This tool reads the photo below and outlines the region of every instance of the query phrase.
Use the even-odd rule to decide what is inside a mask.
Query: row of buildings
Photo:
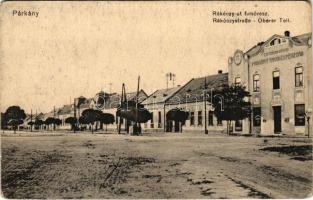
[[[225,84],[240,84],[244,85],[251,95],[249,101],[251,102],[253,111],[250,117],[244,120],[239,120],[232,124],[231,131],[242,134],[279,135],[283,134],[292,135],[305,135],[312,131],[312,126],[309,125],[309,118],[312,114],[312,64],[311,33],[295,36],[291,36],[287,30],[283,35],[274,35],[265,41],[259,43],[246,51],[240,50],[236,50],[233,56],[229,57],[228,62],[228,73],[224,73],[219,70],[217,74],[204,77],[193,78],[184,85],[166,89],[160,89],[147,96],[143,89],[139,93],[139,100],[152,114],[152,119],[146,123],[142,125],[143,131],[164,131],[171,132],[190,131],[204,131],[206,122],[208,131],[215,130],[222,131],[226,129],[226,123],[216,118],[213,113],[213,109],[204,93],[206,83],[206,91],[217,89],[221,87]],[[111,113],[116,115],[116,109],[120,101],[120,95],[116,93],[111,94],[105,94],[106,98],[104,104],[100,109],[104,112]],[[180,108],[189,112],[189,119],[183,124],[167,120],[166,113],[173,108]],[[56,115],[62,120],[62,124],[61,128],[70,128],[65,122],[66,118],[74,115],[74,110],[73,105],[65,105],[61,108],[59,108],[45,115]],[[85,109],[96,107],[94,98],[86,98],[79,108],[78,115]],[[131,100],[136,98],[136,92],[131,93],[127,93],[127,99]],[[116,117],[116,122],[108,127],[108,129],[117,130],[118,118]],[[125,124],[124,120],[120,123]]]

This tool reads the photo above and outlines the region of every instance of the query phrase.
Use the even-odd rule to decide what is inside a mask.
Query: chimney
[[[222,70],[218,70],[218,74],[222,74],[224,72]]]
[[[290,37],[290,31],[285,31],[284,34],[286,37]]]

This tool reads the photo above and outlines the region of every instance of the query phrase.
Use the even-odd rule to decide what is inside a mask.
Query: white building
[[[307,116],[312,115],[312,103],[313,99],[312,94],[312,64],[311,33],[295,36],[291,36],[287,30],[284,35],[273,35],[264,42],[259,43],[247,51],[236,50],[233,56],[229,58],[229,83],[243,84],[251,94],[250,100],[252,104],[253,113],[250,118],[242,121],[238,121],[234,124],[233,131],[240,133],[248,133],[266,135],[280,135],[284,134],[291,135],[306,135],[309,129],[307,121]],[[312,133],[312,126],[309,131]]]

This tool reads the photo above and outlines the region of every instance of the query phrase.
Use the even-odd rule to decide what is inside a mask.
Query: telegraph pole
[[[207,108],[206,93],[207,92],[206,89],[207,91],[206,77],[205,75],[204,82],[204,107],[205,123],[204,121],[205,125],[205,134],[208,134],[207,125]]]
[[[120,108],[119,107],[120,111],[122,108],[124,93],[124,88],[125,86],[123,82],[122,87],[122,91],[121,95]],[[122,117],[120,115],[119,117],[118,130],[118,134],[121,134],[121,121]]]
[[[77,121],[76,116],[76,110],[75,101],[75,97],[74,100],[73,104],[74,112],[74,117],[75,121],[73,129],[74,129],[74,134],[76,131],[76,123],[77,123],[76,119]]]
[[[139,90],[140,80],[140,76],[138,76],[137,90],[136,101],[136,116],[135,127],[133,129],[135,128],[135,130],[133,130],[133,133],[137,134],[136,135],[140,133],[139,129],[140,130],[139,126],[141,125],[138,123],[138,106]]]
[[[32,133],[32,128],[33,124],[32,119],[32,110],[31,108],[31,113],[30,117],[31,121],[30,119],[31,125],[30,124],[31,131]]]
[[[53,128],[55,131],[55,120],[53,124]],[[55,105],[54,107],[54,120],[55,118]]]

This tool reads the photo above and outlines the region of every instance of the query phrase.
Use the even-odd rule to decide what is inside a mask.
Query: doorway
[[[281,131],[281,106],[275,106],[273,107],[274,121],[274,132],[275,134],[279,134]]]

